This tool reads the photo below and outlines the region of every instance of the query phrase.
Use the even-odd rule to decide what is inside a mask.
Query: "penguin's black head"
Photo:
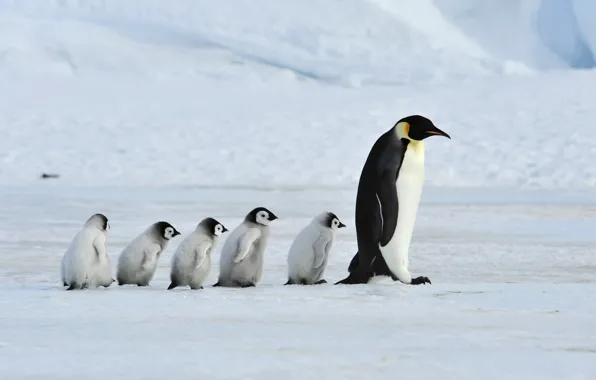
[[[406,139],[412,141],[420,141],[432,136],[443,136],[450,139],[449,135],[435,126],[432,121],[425,117],[418,115],[412,115],[403,118],[396,123],[395,127],[397,135],[401,139]]]
[[[93,215],[89,218],[85,224],[88,225],[93,225],[103,231],[107,231],[109,228],[108,218],[103,214],[99,213]]]
[[[263,225],[268,226],[271,221],[278,219],[276,215],[265,207],[257,207],[248,213],[244,220]]]
[[[155,222],[154,226],[159,236],[167,240],[169,240],[174,237],[181,234],[181,233],[174,228],[170,223],[164,221],[160,221],[156,223]]]
[[[222,224],[213,218],[209,217],[204,219],[201,223],[201,224],[207,231],[215,236],[219,236],[224,233],[228,231],[228,229]]]
[[[336,215],[332,212],[326,212],[325,217],[324,225],[332,229],[337,229],[346,227],[346,225],[342,223]]]

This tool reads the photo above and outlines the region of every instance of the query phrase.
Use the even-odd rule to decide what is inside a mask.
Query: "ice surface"
[[[592,0],[518,0],[275,0],[219,2],[203,0],[0,0],[0,361],[0,379],[302,379],[455,379],[592,380],[596,377],[595,198],[592,190],[596,184],[595,71],[596,33]],[[286,287],[285,255],[296,232],[324,208],[336,212],[349,227],[338,235],[326,276],[332,282],[343,278],[356,245],[353,221],[355,190],[362,165],[373,142],[402,116],[423,113],[451,135],[453,139],[431,138],[426,145],[426,183],[411,252],[411,272],[431,277],[433,285],[413,287],[383,281],[365,286]],[[125,287],[66,293],[59,284],[59,260],[70,239],[91,214],[104,211],[110,218],[109,250],[113,264],[124,245],[154,221],[165,219],[187,234],[203,216],[213,216],[232,228],[258,203],[271,208],[280,218],[274,223],[263,282],[255,289],[166,290],[170,258],[177,242],[162,256],[155,279],[149,288]],[[59,180],[39,181],[41,172],[60,174]],[[209,282],[216,280],[218,251]]]
[[[179,188],[149,189],[44,187],[35,188],[7,187],[0,192],[0,371],[0,379],[137,379],[192,378],[301,379],[318,377],[328,379],[445,379],[592,379],[596,371],[596,286],[593,225],[596,212],[596,197],[580,193],[564,198],[554,193],[429,191],[424,194],[411,254],[411,271],[417,275],[428,275],[434,283],[429,286],[408,286],[382,281],[364,286],[282,286],[286,279],[286,254],[294,234],[320,210],[333,209],[349,226],[337,236],[326,277],[330,282],[342,279],[354,250],[352,191],[324,190],[280,191]],[[155,279],[148,288],[113,286],[107,289],[67,292],[59,285],[59,263],[62,252],[87,215],[100,210],[110,217],[109,253],[113,262],[126,242],[155,220],[166,219],[186,235],[203,216],[211,215],[233,228],[248,210],[259,203],[267,206],[281,218],[273,224],[262,283],[255,289],[228,289],[207,287],[198,293],[185,289],[167,291],[170,258],[180,238],[161,256]],[[217,249],[213,269],[207,284],[216,282],[219,253]]]

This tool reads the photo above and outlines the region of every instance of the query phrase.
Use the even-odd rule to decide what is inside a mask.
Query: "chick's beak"
[[[341,222],[340,222],[338,226],[338,228],[343,228],[347,226]]]
[[[269,215],[269,220],[272,221],[278,219],[278,218],[275,214],[271,213]]]
[[[228,229],[224,226],[222,224],[222,232],[224,233],[228,231]]]
[[[432,129],[427,130],[426,133],[429,136],[437,135],[446,137],[450,139],[452,138],[445,132],[441,130],[435,126],[434,126],[430,128]]]

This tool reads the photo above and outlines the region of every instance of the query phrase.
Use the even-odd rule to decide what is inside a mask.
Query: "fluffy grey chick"
[[[194,290],[203,288],[203,284],[210,272],[212,259],[211,255],[217,244],[219,236],[229,230],[225,226],[213,218],[209,217],[201,221],[193,232],[184,238],[177,248],[172,258],[170,275],[171,283],[167,289],[170,290],[180,286],[189,286]]]
[[[154,275],[156,270],[158,260],[162,252],[166,249],[170,239],[181,234],[170,223],[163,221],[159,221],[148,227],[145,231],[130,242],[120,254],[118,263],[117,276],[118,285],[135,284],[139,286],[148,286]]]
[[[242,223],[231,232],[222,248],[220,259],[220,269],[218,282],[213,286],[232,287],[248,287],[255,286],[260,281],[263,270],[263,257],[267,244],[269,236],[269,224],[278,217],[265,207],[257,207],[248,213]]]
[[[335,232],[340,228],[346,227],[333,212],[322,212],[317,216],[297,234],[290,248],[287,259],[288,269],[288,281],[285,285],[295,284],[308,285],[325,283],[327,281],[322,278],[328,262],[328,258],[335,236]]]

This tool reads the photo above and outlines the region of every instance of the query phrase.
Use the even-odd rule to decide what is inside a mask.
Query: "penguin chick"
[[[159,221],[148,227],[145,231],[130,242],[120,254],[118,263],[117,276],[118,285],[135,284],[139,286],[148,286],[154,275],[156,270],[158,260],[161,254],[167,247],[170,239],[181,234],[170,223],[163,221]]]
[[[213,218],[208,217],[204,219],[197,225],[196,229],[183,240],[179,245],[172,258],[170,275],[171,283],[167,289],[170,290],[180,286],[189,286],[194,290],[203,288],[203,283],[209,274],[211,267],[211,254],[216,246],[219,236],[229,230],[226,227]]]
[[[61,265],[61,279],[64,286],[68,287],[67,290],[81,289],[91,287],[96,287],[101,286],[108,287],[113,281],[111,274],[111,268],[106,248],[107,234],[109,227],[107,216],[98,213],[91,216],[85,223],[83,227],[74,237],[62,258]]]
[[[333,212],[323,212],[318,215],[306,226],[297,234],[290,248],[287,259],[288,269],[288,282],[284,285],[299,284],[304,285],[321,284],[326,283],[323,276],[328,260],[328,256],[334,240],[336,230],[345,226]]]
[[[263,255],[266,248],[269,236],[269,224],[278,218],[274,213],[264,207],[257,207],[248,213],[242,223],[231,232],[222,248],[219,264],[220,268],[218,282],[212,286],[235,287],[250,287],[255,286],[261,279],[263,268]]]

